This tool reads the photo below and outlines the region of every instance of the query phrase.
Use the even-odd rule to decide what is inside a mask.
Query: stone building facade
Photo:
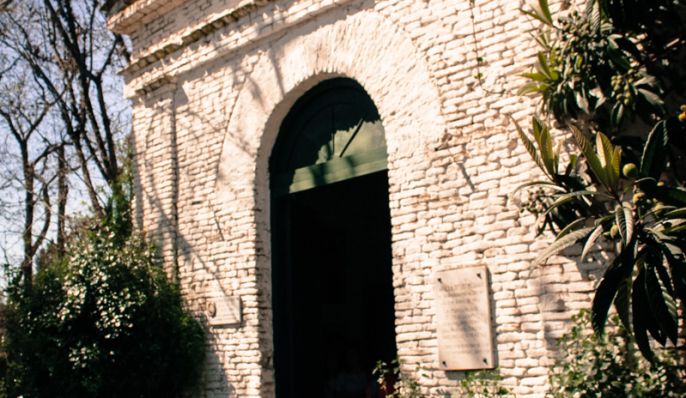
[[[335,280],[320,290],[309,287],[327,282],[316,278],[299,285],[283,281],[293,275],[276,267],[292,267],[295,260],[282,241],[306,240],[299,245],[318,253],[320,266],[338,267],[341,258],[369,250],[357,244],[339,244],[328,259],[318,248],[332,243],[314,234],[297,235],[288,222],[281,221],[279,202],[332,186],[334,193],[309,200],[327,200],[343,218],[353,217],[360,205],[354,198],[369,198],[374,186],[382,187],[382,210],[369,211],[365,218],[389,209],[387,241],[392,342],[406,374],[413,376],[429,397],[449,396],[465,373],[439,364],[438,309],[434,277],[439,273],[475,267],[487,270],[493,361],[508,388],[518,397],[542,397],[547,387],[547,368],[555,354],[555,339],[565,332],[570,316],[589,304],[596,272],[563,258],[554,258],[544,266],[532,267],[531,262],[548,241],[535,236],[534,217],[519,212],[515,187],[540,175],[518,140],[509,116],[525,125],[535,108],[533,100],[515,95],[536,54],[532,34],[537,27],[519,10],[526,2],[506,0],[121,0],[109,11],[110,28],[130,37],[133,44],[132,63],[124,70],[126,93],[133,103],[136,185],[135,217],[139,226],[160,245],[169,273],[177,276],[191,308],[208,323],[209,347],[202,397],[267,397],[292,395],[296,385],[325,376],[326,356],[300,358],[279,331],[303,344],[303,336],[314,336],[311,329],[331,330],[314,322],[315,313],[293,314],[348,286]],[[284,123],[301,99],[331,80],[354,86],[374,103],[379,116],[364,126],[380,125],[384,157],[368,171],[353,171],[352,177],[375,176],[376,180],[349,190],[334,188],[355,178],[325,179],[297,192],[275,197],[274,152],[280,141],[300,145],[300,140],[283,138]],[[353,310],[340,307],[351,299],[324,309],[362,324]],[[351,281],[366,279],[366,270],[357,270]],[[329,340],[318,348],[349,344]]]

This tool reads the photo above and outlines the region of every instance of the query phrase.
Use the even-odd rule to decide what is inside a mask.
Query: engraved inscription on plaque
[[[208,324],[211,326],[239,326],[241,323],[241,301],[239,297],[227,296],[222,296],[218,297],[214,297],[209,299],[206,305],[206,313]]]
[[[493,349],[490,305],[487,272],[487,267],[480,266],[440,272],[434,275],[433,285],[436,301],[436,308],[438,331],[439,364],[443,370],[456,370],[489,369],[495,367]]]
[[[214,327],[240,327],[242,320],[242,311],[241,300],[239,296],[231,296],[218,280],[212,280],[208,288],[208,295],[205,302],[205,314],[209,326]]]

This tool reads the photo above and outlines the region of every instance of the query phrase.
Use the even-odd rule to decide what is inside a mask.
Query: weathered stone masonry
[[[131,36],[134,48],[131,64],[123,73],[127,81],[126,94],[133,102],[137,197],[135,206],[138,225],[160,244],[170,272],[176,268],[189,305],[202,317],[208,302],[220,295],[241,297],[243,322],[235,327],[210,328],[210,348],[204,387],[204,396],[269,397],[274,395],[271,312],[271,267],[268,159],[282,119],[297,99],[316,83],[340,75],[358,81],[377,105],[386,133],[392,228],[393,274],[398,352],[406,371],[416,376],[425,392],[434,397],[457,386],[461,373],[440,371],[437,361],[436,323],[430,279],[433,272],[486,264],[491,278],[496,360],[506,385],[520,397],[542,396],[547,386],[546,369],[554,355],[554,339],[562,334],[572,313],[588,305],[595,272],[559,257],[536,269],[529,265],[546,241],[534,238],[534,217],[520,215],[512,190],[539,174],[518,141],[508,115],[525,124],[535,107],[531,100],[514,95],[536,52],[531,36],[534,25],[519,11],[522,1],[500,0],[385,0],[245,0],[138,0],[115,6],[109,18],[111,29]]]

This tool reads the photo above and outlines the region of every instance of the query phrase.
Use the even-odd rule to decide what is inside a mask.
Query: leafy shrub
[[[555,20],[548,9],[548,0],[540,0],[526,13],[542,23],[537,40],[541,47],[534,72],[524,75],[531,80],[521,91],[540,93],[543,112],[552,114],[560,123],[589,123],[609,136],[622,135],[620,128],[632,123],[635,115],[649,125],[670,115],[670,110],[665,101],[665,96],[683,93],[684,67],[680,64],[683,60],[683,34],[684,2],[677,0],[593,0],[586,2],[586,10],[569,12]]]
[[[378,361],[373,373],[378,378],[377,382],[379,387],[380,392],[385,393],[384,397],[395,398],[426,398],[425,394],[421,392],[420,386],[417,380],[410,376],[402,373],[400,367],[400,361],[397,358],[389,363],[382,361]],[[441,396],[450,397],[476,398],[507,397],[511,396],[510,391],[501,385],[502,378],[497,370],[485,370],[481,371],[470,371],[466,372],[457,389],[454,393],[444,391],[440,393]]]
[[[108,226],[99,226],[75,239],[67,256],[38,271],[32,288],[27,289],[19,282],[12,284],[9,290],[7,310],[7,360],[6,391],[8,396],[39,397],[177,397],[193,386],[198,379],[204,352],[204,333],[199,323],[184,309],[178,287],[169,283],[153,250],[141,236],[116,234]]]
[[[557,235],[555,241],[540,253],[536,263],[542,262],[555,253],[577,244],[583,246],[581,260],[597,245],[615,248],[593,300],[591,325],[601,335],[610,309],[613,304],[626,330],[634,336],[645,358],[653,359],[652,340],[663,346],[669,341],[676,346],[683,331],[678,308],[686,303],[686,161],[686,99],[683,95],[686,72],[686,40],[683,34],[686,3],[675,0],[589,0],[585,12],[572,12],[554,21],[546,0],[538,0],[527,13],[541,23],[538,41],[541,45],[534,71],[526,75],[530,80],[522,92],[539,93],[544,117],[554,117],[560,126],[570,128],[576,146],[567,150],[556,144],[553,132],[542,118],[534,118],[530,135],[516,125],[522,143],[545,176],[545,180],[525,184],[526,189],[535,186],[534,200],[526,208],[540,215],[543,222],[538,232],[548,229]]]
[[[380,390],[387,398],[425,398],[426,396],[422,393],[418,382],[410,376],[402,373],[400,367],[401,363],[397,358],[389,363],[382,361],[378,361],[373,373],[378,379],[378,385]]]
[[[589,332],[590,318],[590,311],[583,311],[574,317],[575,324],[570,333],[563,337],[559,342],[561,356],[552,367],[550,377],[551,388],[549,396],[556,398],[577,397],[660,397],[665,398],[686,396],[686,388],[671,350],[661,350],[652,364],[643,358],[638,352],[635,342],[623,327],[617,316],[609,316],[607,334],[601,337]]]
[[[472,398],[508,397],[513,396],[508,389],[501,385],[502,375],[496,370],[484,370],[480,371],[472,371],[466,372],[464,379],[460,380],[460,385],[457,397]]]

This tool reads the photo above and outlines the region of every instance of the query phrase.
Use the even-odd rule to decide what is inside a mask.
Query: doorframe
[[[388,171],[387,150],[385,146],[349,155],[322,163],[299,167],[293,170],[277,173],[269,172],[270,198],[269,204],[271,232],[270,236],[271,254],[272,335],[275,358],[279,356],[279,350],[284,357],[292,359],[294,355],[294,334],[295,326],[293,318],[293,273],[289,266],[292,256],[290,252],[291,240],[290,225],[292,194],[319,187],[383,171]],[[274,358],[275,381],[275,395],[284,394],[289,397],[295,396],[295,370],[292,366],[276,370],[276,362]],[[376,105],[360,84],[352,79],[335,77],[320,82],[298,98],[286,115],[285,120],[290,116],[292,110],[297,110],[298,102],[318,87],[334,80],[343,80],[352,83],[362,90],[376,110]],[[277,148],[279,137],[284,133],[283,125],[278,129],[277,142],[272,149]],[[288,376],[280,377],[277,372],[288,372]],[[391,310],[395,318],[395,306]],[[276,302],[286,298],[287,302]],[[390,280],[391,291],[395,292]]]

